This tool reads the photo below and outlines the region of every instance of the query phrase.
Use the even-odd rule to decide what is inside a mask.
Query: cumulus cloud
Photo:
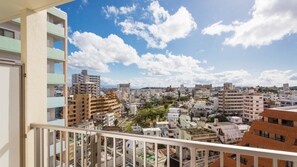
[[[167,43],[174,40],[184,38],[188,36],[190,32],[196,29],[197,25],[194,19],[189,11],[184,7],[180,7],[177,12],[171,15],[162,7],[160,5],[158,1],[152,1],[147,9],[147,13],[151,14],[153,18],[153,24],[148,24],[143,22],[137,21],[136,22],[134,18],[130,17],[121,22],[117,23],[122,27],[122,32],[129,35],[135,35],[143,39],[147,42],[147,46],[152,48],[156,48],[163,49],[167,47]]]
[[[220,86],[225,82],[231,82],[239,86],[255,86],[259,85],[266,86],[271,86],[275,85],[280,86],[284,83],[297,84],[297,73],[290,70],[266,70],[261,72],[257,75],[253,75],[244,69],[215,72],[213,67],[209,67],[206,60],[201,61],[190,56],[184,55],[176,55],[168,51],[164,54],[158,53],[146,53],[142,55],[138,55],[135,49],[124,42],[121,38],[116,35],[112,34],[105,38],[103,38],[93,33],[76,31],[70,36],[69,40],[71,44],[77,47],[78,51],[72,52],[68,59],[69,66],[73,68],[94,70],[98,72],[110,72],[110,65],[116,63],[122,64],[126,66],[135,65],[139,70],[140,76],[135,78],[131,78],[124,80],[120,80],[102,77],[102,83],[114,85],[122,82],[131,83],[135,86],[141,87],[148,86],[169,86],[167,85],[178,86],[183,83],[188,86],[192,86],[196,84],[207,84],[211,83],[216,86]]]
[[[116,16],[120,15],[124,15],[134,12],[136,9],[136,5],[134,4],[131,6],[123,6],[118,8],[114,6],[107,6],[102,8],[104,13],[106,14],[106,17]]]
[[[297,0],[288,0],[284,1],[280,0],[255,0],[254,6],[251,10],[251,17],[249,20],[235,24],[234,23],[225,25],[218,22],[202,30],[202,34],[215,35],[219,35],[223,32],[228,32],[232,31],[234,34],[224,40],[224,44],[232,46],[241,45],[244,47],[255,46],[259,46],[268,45],[275,41],[283,39],[285,36],[297,33]]]
[[[69,57],[68,62],[71,67],[78,68],[85,68],[95,70],[102,72],[110,72],[108,65],[111,63],[121,63],[127,66],[138,61],[139,58],[137,52],[134,48],[129,45],[125,44],[121,38],[116,35],[112,34],[107,37],[108,38],[103,38],[93,33],[85,32],[82,33],[75,31],[69,39],[70,43],[77,47],[80,51],[72,52]]]
[[[147,53],[143,55],[142,55],[140,60],[137,64],[139,69],[145,69],[148,73],[150,75],[170,75],[178,73],[194,73],[205,72],[208,70],[206,69],[205,69],[200,66],[201,62],[198,60],[190,56],[180,55],[173,55],[172,53],[160,54],[155,54]]]
[[[277,85],[279,86],[283,84],[284,83],[291,83],[295,84],[297,83],[295,79],[293,78],[297,76],[297,73],[293,73],[293,71],[289,70],[280,70],[275,69],[271,70],[268,70],[261,72],[259,77],[258,79],[258,83],[261,84],[267,85],[268,84],[273,85]]]

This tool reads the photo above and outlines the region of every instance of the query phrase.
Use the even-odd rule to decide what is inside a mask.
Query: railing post
[[[38,129],[40,130],[40,154],[39,152],[40,156],[40,167],[44,167],[44,132],[43,128]]]
[[[209,161],[208,163],[209,157],[209,150],[205,150],[204,164],[205,167],[208,167],[208,165]]]
[[[258,157],[256,156],[254,156],[254,167],[258,167]]]
[[[137,166],[136,165],[136,142],[137,141],[133,140],[133,167]]]
[[[63,164],[63,133],[61,129],[60,131],[60,166],[64,165]]]
[[[81,166],[84,166],[84,135],[85,134],[81,133]]]
[[[277,167],[278,165],[278,160],[275,158],[273,158],[273,167]]]
[[[126,141],[127,140],[123,139],[123,160],[122,164],[123,162],[122,166],[125,167],[126,167]]]
[[[220,167],[224,167],[224,152],[222,150],[220,153]]]
[[[191,167],[195,167],[196,165],[196,148],[192,148],[194,147],[190,148],[190,154],[191,158],[190,165]]]
[[[65,138],[66,150],[65,155],[66,153],[65,161],[65,165],[68,166],[69,166],[69,132],[65,132],[66,134]]]
[[[73,154],[74,158],[73,159],[74,167],[77,167],[77,160],[76,159],[77,155],[76,151],[77,147],[77,135],[74,131],[73,137],[74,135],[74,153]]]
[[[53,130],[53,166],[56,167],[57,166],[56,163],[56,154],[57,156],[56,151],[56,130]]]
[[[38,134],[39,130],[38,132],[37,128],[34,128],[34,155],[35,159],[34,162],[35,160],[34,165],[35,167],[39,167],[39,163],[40,157],[38,146],[40,145],[39,142]]]
[[[113,138],[113,163],[114,167],[116,167],[116,138]]]
[[[47,166],[49,167],[50,165],[50,131],[51,130],[47,129],[47,135],[46,133],[47,138],[45,139],[47,139],[46,144],[47,142]]]
[[[167,167],[170,167],[170,146],[171,145],[167,144]]]
[[[236,167],[240,167],[240,154],[236,154]]]
[[[179,154],[180,157],[179,162],[180,160],[179,165],[181,167],[183,166],[183,156],[182,158],[183,154],[183,148],[184,147],[180,146],[180,156]]]
[[[146,167],[147,161],[147,149],[146,151],[147,148],[145,140],[143,144],[144,144],[143,148],[144,146],[144,158],[143,163],[144,167]]]
[[[158,167],[158,143],[155,143],[155,167]]]
[[[97,135],[97,167],[101,167],[101,136],[98,132]]]
[[[107,167],[107,138],[108,137],[104,136],[104,158],[105,160],[104,161],[105,167]]]

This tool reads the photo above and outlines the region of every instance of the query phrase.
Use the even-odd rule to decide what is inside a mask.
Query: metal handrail
[[[191,148],[197,148],[202,149],[222,152],[227,153],[232,153],[236,154],[260,157],[265,158],[282,160],[289,161],[297,161],[297,152],[292,152],[273,150],[258,148],[246,147],[242,146],[230,145],[214,143],[194,141],[177,139],[157,137],[132,134],[116,132],[105,131],[99,130],[91,130],[79,128],[67,127],[59,126],[55,125],[41,124],[31,124],[30,127],[32,129],[47,129],[51,130],[68,132],[75,133],[86,133],[101,135],[99,136],[110,138],[123,139],[135,141],[141,141],[151,143],[155,143],[167,145],[177,146]]]

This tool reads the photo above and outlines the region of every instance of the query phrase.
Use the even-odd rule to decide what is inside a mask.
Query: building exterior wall
[[[92,119],[98,118],[98,120],[106,120],[105,118],[107,113],[114,113],[115,118],[117,118],[121,117],[122,105],[118,100],[115,95],[114,93],[110,92],[107,96],[98,98],[94,97],[93,98],[91,94],[78,94],[74,96],[74,99],[69,101],[69,105],[68,108],[69,112],[68,117],[68,122],[69,126],[77,125],[84,121]]]
[[[258,148],[262,148],[276,150],[295,152],[297,152],[297,108],[295,105],[294,109],[290,108],[266,109],[259,115],[263,117],[261,120],[255,120],[252,124],[250,130],[244,134],[243,139],[238,145]],[[229,154],[224,154],[224,166],[234,166],[236,162],[234,159],[231,159]],[[253,157],[244,156],[240,157],[245,161],[245,164],[241,164],[241,166],[249,167],[253,166]],[[259,161],[259,166],[272,166],[272,159],[259,158],[258,163]],[[289,162],[282,161],[278,161],[278,167],[286,167]],[[219,161],[217,161],[210,167],[215,167],[219,166]]]
[[[254,120],[257,120],[261,118],[261,117],[258,115],[264,111],[264,106],[263,95],[259,94],[247,94],[249,95],[244,95],[244,107],[243,116],[244,120],[251,122]]]
[[[219,111],[226,115],[237,115],[241,116],[243,113],[243,95],[236,89],[225,89],[220,91],[219,91],[218,95],[219,99]]]

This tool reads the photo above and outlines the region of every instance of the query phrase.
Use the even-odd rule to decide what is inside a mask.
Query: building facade
[[[66,122],[63,118],[63,114],[67,118],[67,78],[67,49],[68,51],[67,42],[67,14],[64,12],[56,8],[51,8],[47,10],[46,18],[47,26],[47,45],[45,46],[47,49],[47,55],[43,55],[44,59],[43,61],[46,61],[47,65],[46,67],[47,75],[47,122],[51,124],[62,125],[64,126]],[[17,61],[21,62],[21,46],[20,42],[21,36],[21,28],[20,26],[21,22],[19,18],[14,20],[10,21],[0,24],[0,59],[7,60]],[[61,72],[57,72],[56,68],[62,69]],[[38,99],[36,99],[36,103],[38,103]],[[57,44],[62,43],[62,46]]]
[[[74,99],[69,101],[68,110],[69,111],[68,118],[68,122],[69,126],[72,126],[80,124],[82,122],[89,120],[93,120],[96,118],[100,118],[97,120],[101,121],[100,120],[104,121],[107,113],[114,113],[114,117],[117,118],[121,117],[122,105],[117,98],[113,92],[109,92],[106,96],[97,98],[92,96],[91,94],[79,94],[75,95]],[[109,120],[111,120],[113,116],[111,116]]]
[[[243,95],[239,90],[234,88],[232,84],[231,86],[230,83],[224,84],[224,89],[219,91],[218,93],[219,103],[219,111],[223,113],[225,115],[237,115],[242,116],[243,112],[243,107],[244,109],[243,102]]]
[[[237,145],[243,146],[276,150],[295,152],[297,152],[297,105],[292,107],[284,107],[265,109],[260,115],[263,119],[253,121],[250,130],[244,134],[242,141]],[[249,167],[253,167],[254,159],[251,157],[245,156],[241,156],[241,166]],[[224,159],[224,166],[233,166],[236,164],[234,159],[232,159],[232,155],[225,154]],[[258,162],[258,166],[272,166],[272,159],[263,158],[259,158]],[[294,162],[286,161],[278,161],[278,167],[292,167]],[[220,165],[218,161],[211,166],[216,167]]]
[[[257,120],[261,118],[261,117],[258,115],[264,111],[264,98],[262,94],[246,94],[248,95],[244,95],[244,102],[243,119],[246,121],[252,122],[253,120]]]
[[[73,95],[78,94],[90,94],[95,97],[99,97],[100,95],[100,76],[94,75],[89,75],[87,70],[82,70],[81,74],[73,74],[72,77],[72,93]]]

